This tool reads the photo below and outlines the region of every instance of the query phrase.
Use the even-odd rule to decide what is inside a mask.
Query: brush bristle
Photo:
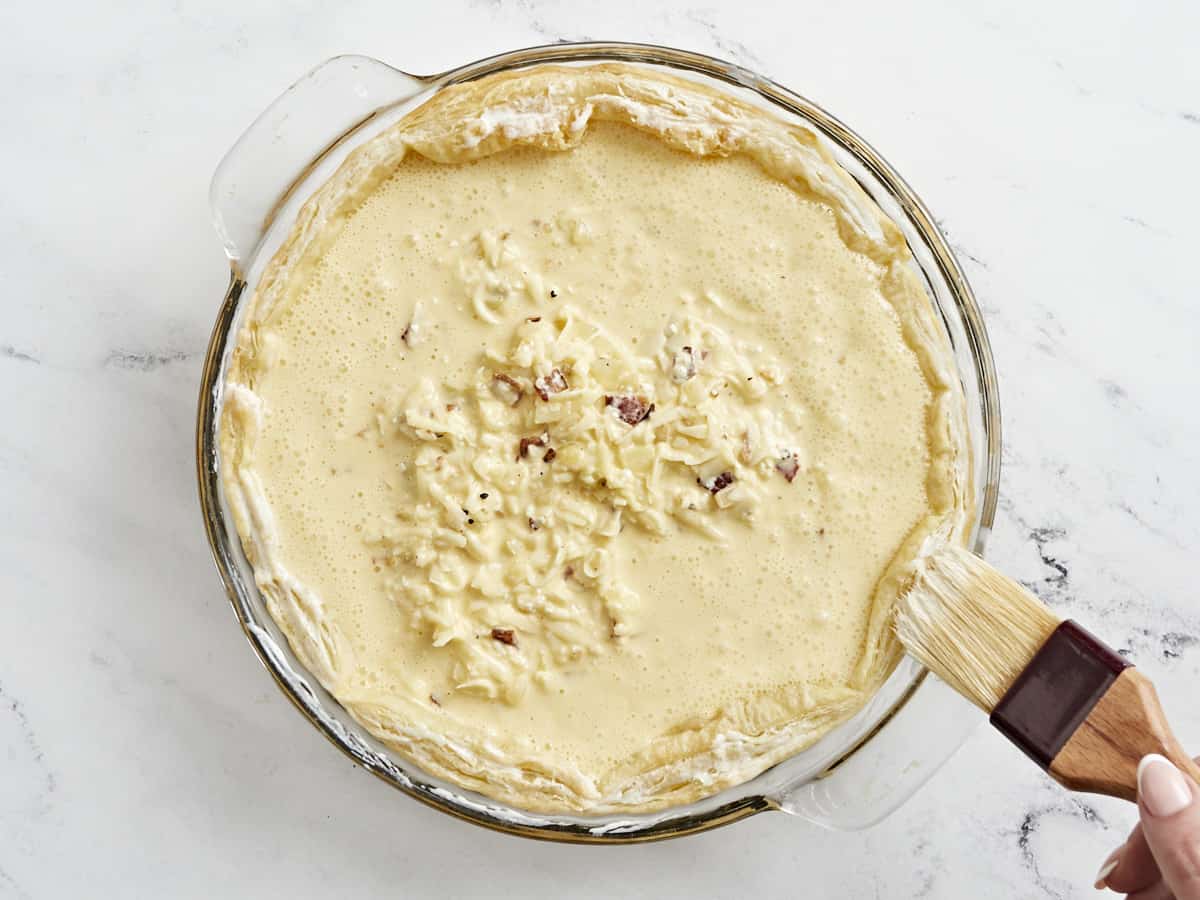
[[[979,557],[960,547],[946,545],[927,558],[910,591],[898,603],[895,625],[897,635],[908,652],[947,683],[989,714],[1061,620],[1024,588],[994,569]]]

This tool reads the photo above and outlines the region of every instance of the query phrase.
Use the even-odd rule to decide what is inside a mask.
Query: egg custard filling
[[[530,68],[445,89],[357,151],[309,201],[249,301],[223,388],[220,452],[224,488],[261,593],[300,661],[368,731],[431,774],[531,812],[644,812],[696,800],[747,779],[813,743],[861,708],[901,655],[889,625],[893,602],[931,536],[963,541],[970,521],[970,458],[962,392],[950,347],[901,234],[809,133],[719,92],[632,66]]]

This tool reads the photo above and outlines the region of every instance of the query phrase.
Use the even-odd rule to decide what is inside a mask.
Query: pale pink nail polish
[[[1102,865],[1094,881],[1094,888],[1101,891],[1107,887],[1107,878],[1116,868],[1120,861],[1119,853],[1122,848],[1118,848],[1112,852]]]
[[[1182,773],[1162,755],[1151,754],[1146,756],[1140,761],[1137,772],[1138,789],[1139,797],[1149,813],[1157,817],[1169,817],[1183,810],[1192,803],[1193,797],[1191,790]]]

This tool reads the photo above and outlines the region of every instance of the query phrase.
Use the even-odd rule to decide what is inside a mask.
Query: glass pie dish
[[[223,159],[213,179],[210,197],[215,225],[233,270],[205,358],[198,412],[197,459],[201,505],[213,556],[239,621],[249,641],[282,690],[313,725],[357,763],[416,799],[481,825],[525,836],[579,842],[624,842],[664,838],[708,829],[763,810],[780,810],[828,827],[848,830],[871,825],[900,805],[951,756],[981,718],[972,707],[906,657],[862,710],[813,745],[749,781],[693,804],[650,813],[600,816],[532,814],[434,778],[369,735],[296,659],[259,593],[223,494],[218,436],[225,373],[243,313],[267,265],[289,233],[301,206],[352,152],[444,87],[496,73],[547,63],[582,65],[614,61],[667,71],[723,91],[810,130],[904,234],[924,284],[953,347],[967,407],[973,499],[972,542],[981,551],[995,512],[1000,462],[1000,423],[994,366],[982,318],[963,273],[928,211],[896,172],[857,135],[813,103],[752,72],[703,55],[654,46],[618,43],[577,43],[537,47],[499,55],[432,76],[416,77],[364,56],[341,56],[325,62],[294,84],[257,119]]]

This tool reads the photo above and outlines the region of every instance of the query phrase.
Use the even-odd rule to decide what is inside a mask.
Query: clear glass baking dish
[[[213,178],[210,195],[214,224],[232,266],[231,280],[212,335],[204,365],[198,413],[197,461],[201,506],[214,559],[238,619],[253,648],[283,692],[318,730],[360,765],[411,796],[444,811],[488,827],[530,837],[592,843],[652,840],[698,832],[766,810],[782,811],[828,827],[847,830],[870,826],[899,806],[948,759],[981,719],[973,708],[911,660],[905,659],[864,709],[813,746],[750,781],[697,803],[650,814],[596,817],[530,814],[431,777],[369,735],[300,665],[264,605],[223,497],[217,436],[224,374],[242,311],[266,265],[288,233],[300,206],[337,168],[352,149],[376,135],[445,86],[540,63],[576,64],[618,61],[662,69],[722,89],[810,129],[904,233],[956,354],[968,409],[975,507],[974,544],[980,551],[994,519],[1000,466],[1000,421],[994,364],[981,314],[959,264],[922,202],[884,159],[854,132],[810,101],[744,68],[699,54],[650,45],[605,42],[557,44],[520,50],[477,61],[433,76],[414,76],[364,56],[340,56],[321,64],[290,87],[250,127],[223,159]]]

